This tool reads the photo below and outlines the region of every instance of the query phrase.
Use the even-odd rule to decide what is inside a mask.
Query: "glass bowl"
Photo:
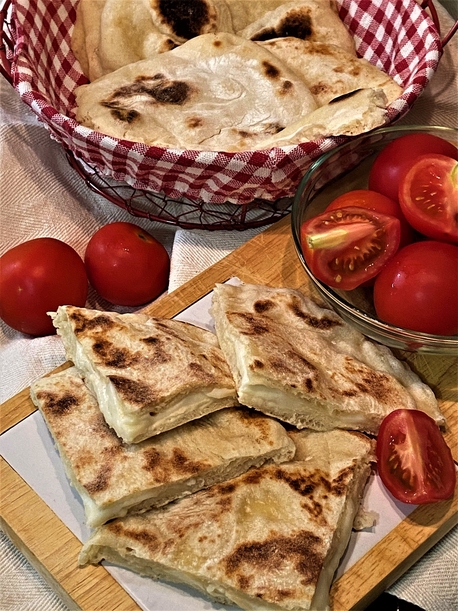
[[[414,352],[458,355],[458,336],[439,336],[394,326],[380,320],[376,316],[372,300],[372,289],[360,287],[351,291],[344,291],[329,287],[314,276],[303,257],[300,241],[300,227],[305,220],[323,211],[339,195],[354,189],[368,188],[369,171],[376,156],[389,142],[401,136],[418,132],[432,134],[458,144],[458,130],[446,127],[413,125],[383,128],[353,139],[322,156],[312,164],[300,183],[293,202],[291,215],[292,233],[298,257],[313,285],[323,300],[329,305],[346,321],[365,335],[380,343],[393,348]]]

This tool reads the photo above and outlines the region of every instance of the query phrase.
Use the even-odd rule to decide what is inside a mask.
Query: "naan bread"
[[[318,106],[323,106],[335,98],[359,89],[382,89],[386,97],[386,103],[390,104],[403,93],[402,87],[395,82],[391,77],[364,59],[357,57],[334,44],[306,41],[291,37],[285,37],[258,43],[279,58],[291,69],[301,75],[317,102]]]
[[[97,77],[110,73],[127,64],[153,57],[160,53],[173,49],[179,44],[175,38],[157,28],[153,21],[150,9],[147,0],[107,0],[101,16],[101,35],[99,49],[99,55],[102,71]]]
[[[80,64],[82,71],[90,80],[94,80],[105,73],[99,54],[100,41],[101,37],[101,17],[106,1],[107,0],[79,0],[76,10],[76,19],[71,41],[71,49]]]
[[[361,89],[332,100],[327,104],[304,116],[273,136],[267,138],[259,144],[259,149],[266,149],[274,147],[291,146],[332,136],[355,136],[379,127],[387,122],[386,97],[382,89]]]
[[[54,439],[69,479],[81,497],[84,505],[87,524],[91,527],[98,526],[113,518],[163,505],[208,486],[236,476],[267,461],[282,462],[294,458],[295,445],[279,422],[271,418],[253,415],[254,411],[241,408],[226,408],[137,444],[124,444],[106,423],[94,396],[89,390],[74,366],[59,373],[40,379],[31,386],[31,396],[34,403],[40,410]]]
[[[163,508],[113,521],[97,529],[83,546],[79,564],[96,563],[104,559],[150,577],[187,584],[222,603],[233,603],[250,611],[300,611],[312,609],[322,611],[329,606],[329,592],[334,573],[348,543],[353,523],[374,457],[371,441],[360,434],[343,431],[312,433],[308,431],[295,434],[293,438],[297,446],[298,460],[278,465],[266,465],[226,482],[196,493]]]
[[[53,323],[62,339],[67,357],[81,372],[88,386],[96,397],[106,421],[124,441],[132,443],[138,442],[223,408],[237,405],[234,383],[226,362],[213,333],[190,324],[174,320],[150,318],[141,314],[119,314],[69,306],[60,306],[56,313],[51,313]]]
[[[76,118],[83,125],[112,136],[151,145],[211,150],[233,150],[256,149],[259,143],[317,108],[317,104],[302,78],[288,68],[270,52],[255,43],[230,34],[223,33],[201,35],[156,58],[128,65],[76,90],[77,106]]]
[[[80,0],[71,44],[72,50],[80,63],[84,74],[92,81],[127,64],[154,57],[159,53],[165,52],[190,39],[203,34],[224,31],[233,32],[230,12],[224,0],[194,0],[166,2],[159,0]]]
[[[356,56],[355,44],[353,38],[339,17],[335,9],[335,5],[327,0],[300,0],[289,2],[283,2],[274,10],[266,12],[258,19],[240,31],[235,30],[237,35],[255,41],[263,41],[283,37],[291,37],[312,42],[320,42],[333,43],[352,55]]]
[[[363,431],[376,434],[383,419],[387,414],[398,408],[419,409],[427,413],[441,426],[445,423],[432,390],[388,349],[369,340],[345,322],[333,311],[321,307],[297,290],[245,284],[240,285],[216,284],[213,294],[212,311],[219,341],[234,376],[240,403],[301,428],[324,430],[336,427]]]

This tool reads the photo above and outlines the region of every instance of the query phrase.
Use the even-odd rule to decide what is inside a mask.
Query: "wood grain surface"
[[[1,493],[0,498],[0,524],[16,545],[72,609],[123,611],[139,609],[137,605],[102,566],[77,568],[77,559],[81,545],[79,541],[36,494],[2,458],[0,468]],[[331,593],[333,611],[362,610],[399,577],[458,522],[458,488],[453,498],[445,502],[419,507],[356,563],[334,584]],[[235,276],[246,282],[300,288],[305,291],[313,291],[296,255],[290,229],[290,218],[286,217],[251,240],[219,262],[171,293],[163,296],[144,309],[146,313],[157,316],[173,317],[213,289],[214,284]],[[434,389],[447,422],[446,439],[458,463],[458,358],[396,352]],[[0,406],[0,432],[7,430],[36,410],[29,397],[29,389],[25,389]]]

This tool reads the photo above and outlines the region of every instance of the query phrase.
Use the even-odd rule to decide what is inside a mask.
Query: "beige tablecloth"
[[[44,236],[57,237],[70,244],[82,255],[89,238],[100,226],[116,220],[133,221],[150,231],[165,245],[171,255],[171,272],[169,290],[173,290],[242,244],[260,230],[207,232],[199,230],[187,231],[132,217],[92,192],[69,166],[61,147],[54,142],[6,81],[0,76],[1,113],[0,118],[0,210],[1,254],[13,246],[28,239]],[[456,611],[458,607],[458,527],[392,586],[389,591],[430,611]],[[0,327],[0,402],[7,400],[34,380],[62,363],[66,359],[60,341],[56,336],[31,339],[14,331],[2,323]],[[0,611],[64,611],[66,607],[4,534],[0,530]],[[401,124],[431,124],[457,127],[457,87],[458,41],[456,36],[447,47],[438,69],[427,89]],[[437,5],[443,32],[447,32],[453,22],[448,13]],[[110,307],[91,292],[88,299],[88,306],[102,309]]]

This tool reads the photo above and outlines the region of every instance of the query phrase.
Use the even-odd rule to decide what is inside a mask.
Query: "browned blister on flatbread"
[[[376,433],[384,417],[397,408],[420,409],[432,416],[438,424],[445,424],[433,392],[406,364],[398,360],[388,348],[368,340],[331,310],[321,307],[297,290],[245,284],[238,286],[227,284],[216,284],[213,295],[212,312],[220,344],[233,374],[241,403],[302,428],[306,427],[321,430],[337,427]]]
[[[95,398],[74,366],[61,372],[43,378],[31,385],[31,397],[41,412],[53,437],[71,482],[83,500],[87,524],[93,528],[111,519],[162,505],[203,488],[236,476],[267,461],[282,462],[294,457],[295,445],[279,422],[244,408],[231,408],[223,409],[137,444],[124,443],[107,424]]]
[[[63,305],[51,316],[64,344],[67,356],[82,373],[88,386],[96,396],[103,414],[109,424],[124,441],[137,442],[222,408],[237,405],[237,400],[232,377],[214,334],[204,329],[180,321],[153,318],[140,314],[119,314]]]
[[[299,611],[313,609],[321,611],[328,607],[330,586],[337,566],[349,540],[352,526],[374,458],[372,442],[364,436],[341,430],[323,433],[305,431],[294,434],[293,439],[297,445],[298,460],[253,469],[238,477],[187,497],[163,508],[112,522],[98,529],[84,545],[80,557],[80,564],[97,563],[104,558],[148,576],[188,584],[222,603],[234,603],[243,609]]]

